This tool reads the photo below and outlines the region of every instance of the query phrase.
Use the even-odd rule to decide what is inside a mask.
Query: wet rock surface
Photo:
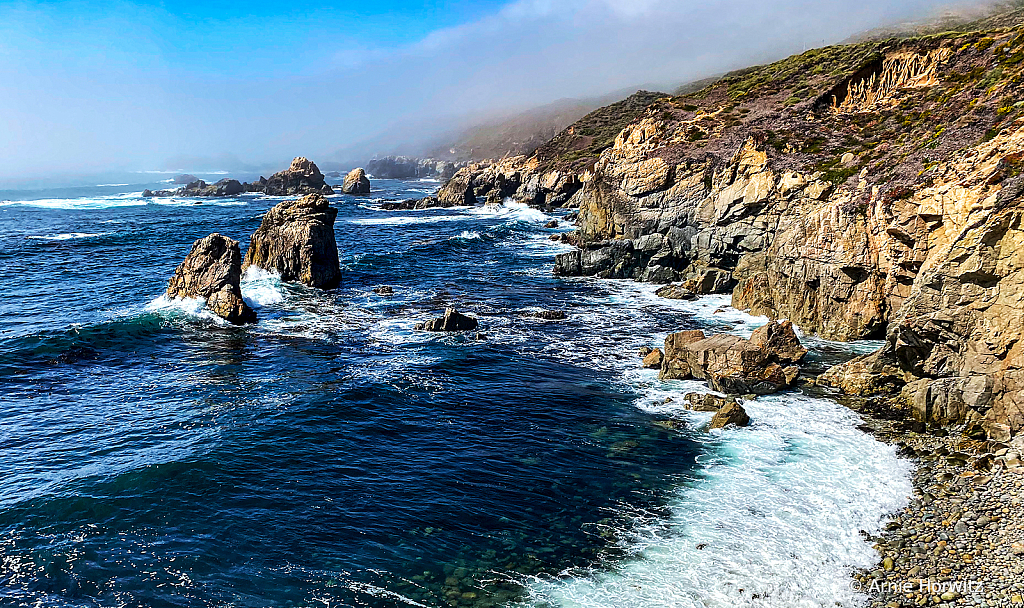
[[[460,313],[454,308],[447,308],[444,313],[443,317],[433,319],[416,325],[415,329],[424,331],[437,332],[450,332],[474,330],[478,327],[478,323],[476,319]]]
[[[196,241],[185,259],[176,269],[168,284],[166,295],[171,298],[203,299],[211,311],[233,324],[256,323],[256,314],[243,300],[240,289],[241,269],[241,256],[238,242],[216,233]]]
[[[311,194],[298,199],[282,202],[271,209],[265,214],[260,226],[252,236],[244,259],[243,269],[253,266],[278,273],[284,281],[299,282],[312,287],[331,289],[339,284],[341,276],[334,225],[338,210],[330,206],[329,201],[319,194]]]

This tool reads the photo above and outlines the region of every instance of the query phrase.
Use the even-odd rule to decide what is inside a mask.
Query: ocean
[[[282,199],[251,194],[229,199],[141,199],[140,192],[167,186],[137,182],[0,192],[0,605],[69,607],[558,606],[575,607],[858,606],[866,599],[849,584],[852,569],[872,567],[877,557],[868,540],[909,497],[911,464],[858,428],[858,416],[822,393],[791,391],[745,403],[752,426],[705,432],[711,414],[683,410],[682,394],[709,389],[696,381],[658,381],[656,371],[641,369],[638,348],[658,345],[669,332],[691,329],[747,335],[766,320],[731,309],[726,295],[685,302],[658,298],[653,284],[553,276],[553,256],[570,248],[547,237],[572,228],[563,218],[508,201],[503,206],[383,212],[380,201],[432,194],[438,182],[374,180],[370,197],[332,196],[343,276],[341,287],[327,292],[285,283],[271,273],[252,270],[243,277],[242,294],[258,310],[258,325],[234,328],[192,303],[164,299],[167,280],[195,240],[216,231],[246,243],[264,212]],[[447,305],[480,319],[480,335],[415,332],[414,324],[439,315]],[[808,338],[810,373],[874,348],[878,343],[841,344]],[[565,311],[566,320],[546,321],[529,315],[540,310]],[[372,291],[387,284],[391,296]]]

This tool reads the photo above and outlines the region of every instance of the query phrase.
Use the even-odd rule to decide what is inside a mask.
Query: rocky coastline
[[[174,180],[194,178],[182,187],[172,190],[144,190],[142,196],[147,198],[154,197],[219,197],[236,196],[243,193],[258,193],[274,196],[291,196],[313,194],[331,195],[335,192],[326,182],[324,176],[315,163],[304,157],[296,157],[287,169],[273,174],[269,179],[262,177],[251,183],[242,183],[235,179],[225,178],[213,184],[207,184],[204,180],[196,179],[190,175],[177,176]]]

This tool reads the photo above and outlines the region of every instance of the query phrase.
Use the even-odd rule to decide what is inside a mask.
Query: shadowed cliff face
[[[938,423],[976,421],[995,439],[1024,430],[1024,386],[1020,375],[1021,285],[1020,174],[1024,166],[1021,67],[1024,62],[1024,30],[1001,30],[832,47],[808,52],[785,61],[729,75],[696,94],[654,99],[595,160],[560,172],[558,178],[574,185],[566,206],[579,207],[579,230],[571,236],[578,249],[558,257],[555,273],[662,282],[680,281],[695,293],[732,292],[734,306],[774,318],[789,318],[807,332],[838,340],[886,338],[886,346],[872,358],[826,376],[825,381],[852,392],[902,391],[920,419]],[[545,177],[550,167],[570,164],[522,157],[464,169],[441,191],[476,192],[551,205],[548,197],[531,198],[522,185]]]

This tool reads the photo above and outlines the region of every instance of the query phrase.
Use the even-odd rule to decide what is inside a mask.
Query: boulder
[[[728,397],[722,397],[708,393],[689,393],[684,396],[684,399],[687,403],[683,406],[687,409],[693,411],[712,411],[717,412],[727,405],[736,403],[735,399]]]
[[[548,222],[544,225],[544,228],[551,229],[557,228],[560,226],[559,225],[558,221],[553,219]]]
[[[671,334],[666,337],[661,369],[659,379],[687,379],[693,376],[685,351],[688,345],[705,339],[705,332],[698,330],[691,330]]]
[[[349,172],[345,177],[342,188],[342,193],[353,195],[362,195],[370,193],[370,183],[363,168],[356,168]]]
[[[284,196],[303,195],[316,193],[326,195],[334,194],[333,189],[325,183],[324,176],[314,162],[302,157],[295,157],[288,169],[274,174],[270,178],[254,184],[260,186],[260,191],[273,196]]]
[[[185,185],[196,181],[200,179],[193,175],[189,174],[179,174],[173,178],[172,183],[179,185]]]
[[[665,353],[659,377],[663,379],[683,379],[692,378],[705,379],[714,390],[730,394],[768,394],[790,386],[797,376],[800,369],[793,362],[801,359],[806,353],[792,329],[781,323],[772,323],[779,327],[764,329],[752,341],[730,334],[718,334],[705,338],[701,332],[680,332],[666,337]]]
[[[216,233],[196,241],[185,259],[176,269],[168,284],[167,296],[171,298],[187,298],[204,300],[212,312],[234,324],[256,323],[256,314],[243,300],[240,289],[241,265],[239,242]]]
[[[655,348],[645,356],[642,362],[643,367],[653,369],[660,369],[661,367],[663,356],[663,352],[659,349]]]
[[[280,203],[266,213],[259,228],[252,236],[245,258],[243,269],[253,266],[279,273],[283,281],[296,281],[312,287],[331,289],[339,284],[341,276],[334,227],[337,209],[331,207],[328,200],[319,194],[311,194],[301,198]]]
[[[715,414],[710,423],[708,429],[715,429],[723,428],[730,425],[741,427],[749,426],[750,420],[749,416],[738,402],[733,401],[726,404]]]
[[[476,329],[478,325],[477,319],[461,314],[454,308],[447,308],[443,317],[430,320],[416,325],[414,329],[435,332],[442,332],[465,331]]]
[[[771,322],[755,330],[750,337],[750,342],[758,346],[774,357],[778,362],[795,363],[800,362],[808,352],[801,344],[790,321],[786,320],[778,322]]]
[[[382,285],[372,289],[373,292],[379,295],[393,295],[394,291],[392,287],[387,285]]]
[[[655,293],[657,296],[670,299],[691,300],[695,300],[698,296],[694,293],[680,284],[671,284],[660,288]]]

